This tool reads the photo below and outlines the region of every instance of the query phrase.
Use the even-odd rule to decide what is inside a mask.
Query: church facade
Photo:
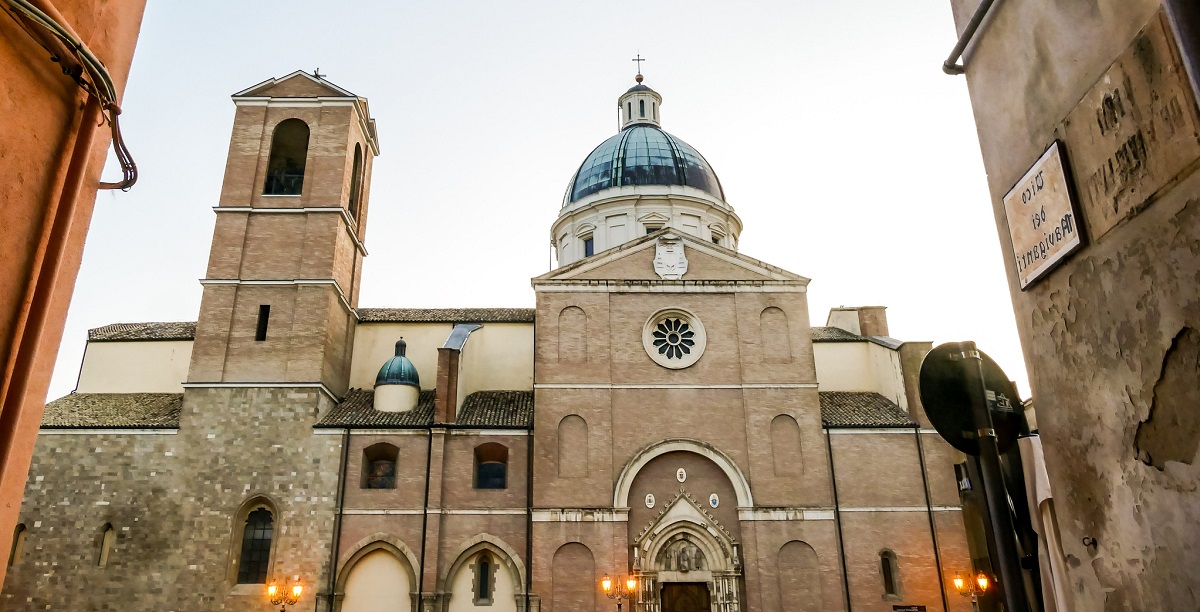
[[[341,611],[600,611],[623,604],[639,612],[970,610],[949,579],[971,570],[951,449],[931,430],[920,406],[915,379],[929,344],[892,339],[883,307],[838,308],[822,327],[809,324],[805,278],[737,252],[742,225],[713,170],[695,149],[660,128],[662,96],[640,82],[620,97],[622,129],[588,156],[571,182],[551,235],[560,266],[534,279],[534,308],[415,309],[358,307],[372,163],[380,148],[366,100],[321,78],[298,72],[234,94],[236,114],[200,312],[195,322],[115,324],[91,330],[76,390],[46,407],[0,603],[0,609],[268,610],[265,584],[305,586],[296,608]]]

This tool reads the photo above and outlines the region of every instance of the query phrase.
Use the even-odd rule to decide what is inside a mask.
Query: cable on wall
[[[101,182],[99,188],[104,189],[120,189],[127,192],[136,182],[138,174],[136,165],[121,134],[118,116],[122,113],[117,101],[116,89],[105,66],[68,26],[60,22],[28,0],[0,0],[17,23],[49,53],[51,61],[60,64],[62,72],[76,82],[79,87],[98,100],[102,117],[111,130],[113,147],[123,175],[120,182]],[[51,38],[40,35],[39,29],[49,33]],[[39,30],[30,29],[29,25],[36,26]]]

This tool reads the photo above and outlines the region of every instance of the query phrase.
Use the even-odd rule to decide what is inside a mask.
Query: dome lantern
[[[661,95],[642,83],[643,77],[640,73],[635,76],[636,84],[619,97],[618,104],[622,118],[621,129],[638,124],[645,124],[660,126],[659,114],[662,101]]]

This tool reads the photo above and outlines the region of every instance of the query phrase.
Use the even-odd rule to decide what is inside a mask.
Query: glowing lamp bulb
[[[303,590],[303,586],[301,584],[297,584],[292,587],[292,593],[294,598],[299,599]]]
[[[608,575],[605,575],[601,582],[603,592],[607,594],[611,593],[613,583],[611,579]]]
[[[957,591],[961,594],[966,594],[966,584],[964,579],[959,575],[957,573],[953,579],[953,583]]]
[[[637,581],[633,578],[629,578],[626,582],[627,592],[632,593],[636,590],[637,585]]]
[[[274,581],[267,586],[267,595],[272,598],[275,597],[278,591],[278,586]]]
[[[986,574],[981,572],[976,576],[976,581],[980,592],[985,592],[988,588],[989,584],[989,580]]]

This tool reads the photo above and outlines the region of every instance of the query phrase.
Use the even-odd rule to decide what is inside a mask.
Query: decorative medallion
[[[706,347],[706,334],[703,326],[695,315],[688,311],[676,308],[657,311],[646,323],[643,330],[643,341],[644,347],[651,359],[661,366],[672,369],[683,369],[697,362]]]
[[[718,508],[720,502],[718,494],[714,492],[715,493],[711,493],[708,499],[710,507],[714,508]]]
[[[676,477],[678,482],[682,483],[686,481],[687,475],[685,469],[681,467],[677,470]]]
[[[679,280],[687,272],[688,264],[684,251],[684,245],[682,240],[675,236],[668,234],[659,238],[656,244],[655,258],[653,264],[655,272],[664,280]]]
[[[654,495],[651,493],[647,493],[645,497],[645,504],[647,508],[654,508],[656,501]]]

